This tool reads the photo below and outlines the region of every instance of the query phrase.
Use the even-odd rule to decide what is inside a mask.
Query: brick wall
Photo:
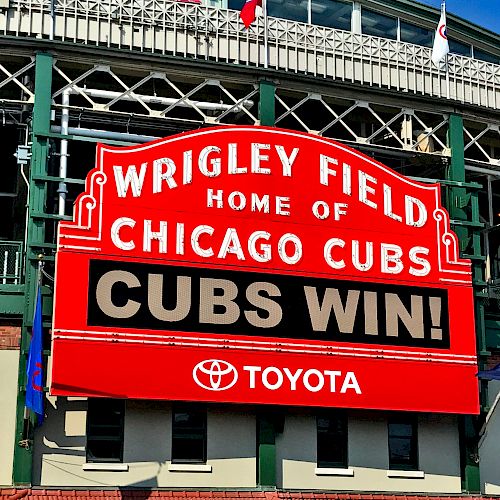
[[[47,489],[0,489],[0,500],[498,500],[498,497],[459,495],[451,497],[447,496],[409,495],[402,494],[398,495],[339,493],[341,494],[329,493],[293,492],[279,491],[176,491],[154,490],[129,490],[125,489],[103,490],[69,490]]]
[[[19,349],[21,329],[19,326],[12,326],[0,325],[0,350],[11,349]]]

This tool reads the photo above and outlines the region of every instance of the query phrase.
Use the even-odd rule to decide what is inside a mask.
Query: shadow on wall
[[[46,406],[46,418],[42,427],[38,428],[35,435],[33,481],[35,485],[47,484],[77,486],[114,487],[119,486],[130,488],[153,488],[158,486],[166,471],[165,468],[171,460],[172,403],[164,401],[127,400],[125,417],[123,462],[130,465],[129,473],[98,471],[84,471],[81,466],[86,463],[86,423],[87,399],[58,397],[60,398],[48,398]],[[255,412],[248,408],[235,409],[224,405],[208,405],[208,460],[217,460],[255,457]],[[228,417],[232,423],[228,427]]]
[[[35,437],[33,463],[33,485],[43,485],[42,480],[47,481],[43,468],[50,467],[51,475],[60,473],[61,477],[71,477],[69,483],[74,486],[117,487],[115,483],[109,481],[109,473],[103,472],[96,473],[83,471],[81,467],[86,461],[86,425],[87,399],[81,398],[48,397],[46,402],[45,409],[46,417],[42,426],[35,431]],[[127,484],[126,488],[153,488],[158,486],[157,477],[165,463],[166,457],[162,456],[160,460],[149,460],[148,467],[148,477],[136,483]]]

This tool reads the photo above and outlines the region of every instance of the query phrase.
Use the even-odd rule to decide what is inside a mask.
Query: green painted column
[[[473,416],[465,415],[460,418],[460,438],[461,460],[463,475],[463,489],[471,493],[480,492],[480,482],[478,456],[478,434],[476,426],[477,419]],[[449,121],[448,144],[451,151],[451,158],[447,174],[448,180],[459,182],[465,182],[465,169],[463,123],[462,115],[450,114]],[[451,219],[458,221],[469,221],[469,216],[466,209],[469,200],[469,196],[465,188],[459,187],[452,187],[448,190],[450,195],[447,204]],[[483,307],[478,297],[475,297],[476,332],[478,349],[481,353],[482,347],[481,340],[484,336]],[[471,239],[467,226],[454,225],[454,229],[460,241],[460,249],[463,254]],[[477,279],[477,263],[473,262],[473,274]]]
[[[257,414],[257,457],[258,461],[257,470],[257,485],[263,488],[276,488],[276,449],[275,442],[276,436],[275,423],[272,415],[265,413]]]
[[[275,126],[275,85],[273,82],[265,81],[261,81],[259,87],[259,93],[260,97],[259,102],[259,120],[261,125],[270,126]]]
[[[35,70],[35,95],[32,122],[32,142],[30,170],[30,192],[27,243],[27,262],[25,276],[25,303],[21,336],[21,345],[18,378],[18,392],[16,416],[16,426],[13,475],[13,484],[17,486],[32,484],[33,425],[33,415],[26,421],[24,406],[25,402],[26,368],[27,355],[31,337],[30,332],[33,319],[37,285],[38,254],[43,248],[45,241],[45,231],[44,220],[34,218],[33,214],[46,212],[46,184],[42,182],[36,182],[33,176],[42,175],[47,175],[47,166],[49,154],[49,139],[44,135],[50,133],[51,93],[52,81],[52,55],[45,53],[36,53]]]
[[[257,484],[262,488],[276,488],[276,450],[275,441],[276,435],[275,420],[270,412],[257,413]],[[261,125],[268,126],[275,126],[275,84],[269,81],[261,80],[259,86],[259,120]]]
[[[459,115],[451,114],[449,118],[448,145],[451,151],[451,158],[447,173],[448,180],[459,182],[465,182],[465,168],[464,149],[463,126],[463,118]],[[467,196],[465,188],[453,187],[450,190],[450,196],[448,202],[448,210],[452,219],[456,220],[465,221],[468,219],[467,214],[464,208],[466,204]],[[467,242],[468,234],[467,228],[458,226],[454,228],[461,242]]]

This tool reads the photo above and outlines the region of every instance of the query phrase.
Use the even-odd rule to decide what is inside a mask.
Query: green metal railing
[[[23,243],[18,241],[0,241],[0,284],[22,284],[23,255]]]

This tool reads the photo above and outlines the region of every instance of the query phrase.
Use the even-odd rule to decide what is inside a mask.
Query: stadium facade
[[[9,0],[0,4],[0,96],[4,154],[0,233],[0,486],[32,489],[5,490],[4,494],[31,495],[39,489],[84,492],[113,489],[167,492],[190,491],[186,496],[263,495],[275,490],[285,499],[290,491],[452,495],[500,493],[497,457],[500,439],[500,412],[497,408],[498,383],[476,380],[474,371],[494,367],[500,353],[500,203],[497,192],[500,175],[500,36],[448,14],[449,55],[439,68],[431,62],[432,42],[440,12],[410,0],[344,0],[269,1],[267,24],[261,17],[246,31],[239,18],[240,1],[208,1],[204,4],[162,1]],[[256,165],[273,151],[284,172],[295,162],[294,147],[332,159],[331,148],[342,148],[346,158],[359,158],[364,170],[345,159],[343,193],[351,195],[350,167],[361,169],[353,184],[364,184],[355,235],[385,230],[370,202],[378,178],[387,231],[399,243],[393,224],[402,223],[401,242],[413,237],[430,205],[419,201],[419,192],[441,194],[433,209],[447,218],[457,240],[445,228],[441,243],[458,254],[448,262],[469,266],[471,302],[454,299],[460,286],[451,284],[442,297],[449,297],[449,333],[433,312],[433,297],[427,297],[429,336],[413,345],[390,347],[407,364],[416,352],[420,357],[414,371],[404,372],[412,392],[405,394],[401,373],[382,347],[374,354],[373,377],[385,375],[372,402],[359,404],[354,396],[364,391],[350,371],[338,375],[337,390],[354,397],[341,403],[273,395],[250,397],[245,392],[216,398],[183,391],[183,349],[156,365],[170,391],[148,376],[155,354],[127,358],[106,350],[88,354],[83,342],[66,351],[60,333],[77,323],[85,280],[93,277],[67,247],[56,264],[56,248],[77,233],[71,222],[86,210],[80,193],[90,194],[97,142],[105,155],[118,146],[132,146],[131,155],[141,150],[140,145],[163,137],[158,147],[170,148],[168,138],[184,132],[186,138],[209,137],[217,147],[249,142]],[[45,420],[39,428],[25,410],[26,367],[39,275],[43,300]],[[250,382],[272,390],[285,383],[302,383],[312,395],[334,385],[332,371],[287,371],[269,365],[268,372],[252,358],[245,366]],[[433,288],[422,275],[426,260],[415,250],[412,257],[421,267],[405,280],[366,279],[385,286],[385,312],[403,302],[402,282],[416,290]],[[163,206],[137,203],[128,216],[116,215],[115,252],[128,251],[127,230],[145,210],[160,214]],[[197,364],[215,389],[231,366],[222,355]],[[134,173],[115,174],[119,200],[92,198],[106,214],[134,187]],[[151,318],[141,317],[127,330],[114,303],[116,321],[107,325],[121,331],[161,330]],[[262,207],[265,182],[249,179],[237,185],[227,181],[233,192],[260,193],[254,202]],[[190,266],[189,279],[211,280],[210,268],[180,260]],[[266,269],[283,279],[275,286],[292,291],[301,278]],[[418,326],[409,326],[416,310],[396,316],[419,338]],[[365,314],[372,313],[368,299],[381,288],[358,289],[365,298]],[[296,200],[309,197],[307,181],[294,186]],[[324,160],[322,184],[332,177],[334,160]],[[237,283],[246,283],[235,267],[222,276]],[[152,257],[145,254],[131,269],[139,275]],[[288,215],[286,200],[273,205],[274,216]],[[288,265],[294,258],[278,245],[274,250]],[[309,274],[320,287],[323,274],[312,265]],[[475,345],[457,353],[452,350],[472,337]],[[468,383],[452,371],[467,364]],[[158,171],[158,182],[174,183],[167,171]],[[191,235],[192,250],[202,255],[205,248]],[[116,167],[103,161],[101,170],[110,178]],[[275,126],[288,142],[272,143]],[[74,385],[92,379],[93,393]],[[148,225],[154,248],[163,241]],[[400,193],[407,205],[386,201]],[[421,215],[400,215],[411,206]],[[214,333],[186,326],[184,332]],[[197,339],[195,349],[213,349]],[[283,357],[281,344],[268,349]],[[105,325],[97,314],[89,325]],[[211,232],[206,218],[196,222]],[[437,364],[448,368],[430,375]],[[426,246],[428,235],[413,245]],[[169,242],[182,255],[181,243]],[[333,208],[341,220],[342,205]],[[184,208],[182,192],[175,200]],[[258,263],[266,259],[254,249]],[[346,298],[337,311],[348,309]],[[202,210],[192,209],[193,221]],[[232,165],[233,173],[247,167]],[[297,329],[293,318],[286,328]],[[59,290],[54,310],[54,288]]]

